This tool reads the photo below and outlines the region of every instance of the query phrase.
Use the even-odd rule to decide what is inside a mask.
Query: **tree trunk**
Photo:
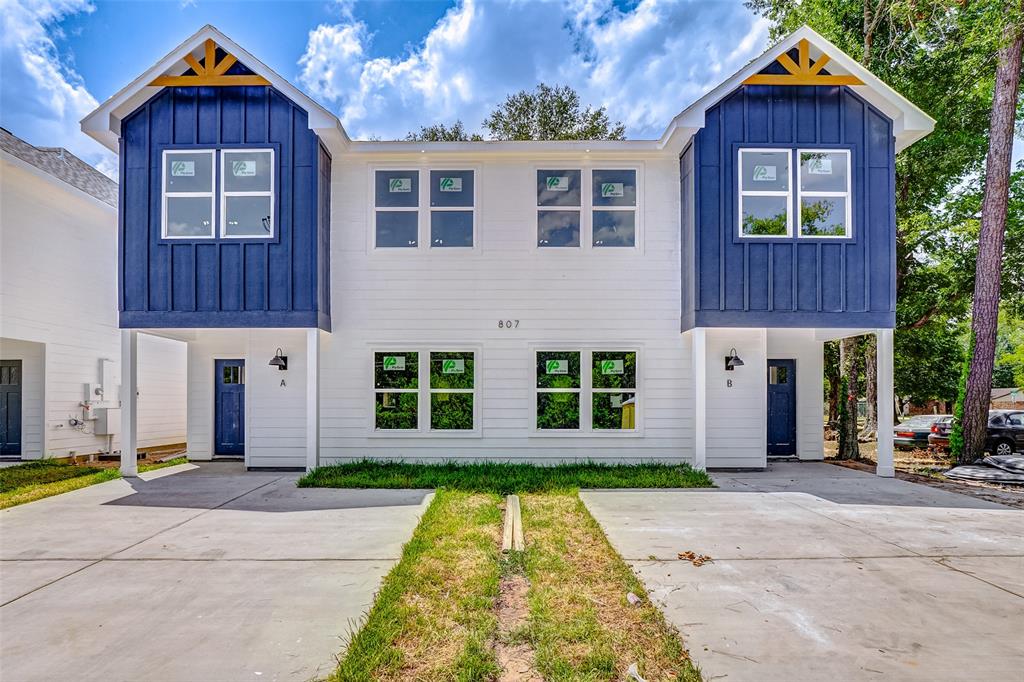
[[[961,463],[974,461],[982,454],[985,442],[996,341],[1002,259],[1007,213],[1009,180],[1014,128],[1020,80],[1024,30],[1013,22],[1005,28],[1005,44],[999,51],[991,115],[983,203],[976,264],[974,293],[972,309],[972,331],[974,350],[966,383],[962,424],[963,446],[960,456]]]
[[[840,436],[840,447],[837,455],[839,459],[855,459],[859,457],[857,412],[858,406],[858,372],[860,343],[858,337],[850,337],[840,340],[840,361],[844,378],[848,388],[844,397],[846,417]]]
[[[841,380],[841,371],[836,342],[831,341],[825,343],[823,347],[825,377],[828,382],[827,402],[828,412],[827,418],[829,427],[834,430],[838,428],[840,396],[841,390],[840,384]]]
[[[877,438],[878,423],[877,412],[877,348],[875,335],[871,334],[867,337],[864,347],[864,365],[866,393],[866,422],[858,438],[863,441],[871,441]]]

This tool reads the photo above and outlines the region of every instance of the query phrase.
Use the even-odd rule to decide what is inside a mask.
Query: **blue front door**
[[[22,360],[0,360],[0,455],[21,455],[22,390]]]
[[[244,425],[245,403],[244,385],[245,381],[245,362],[241,359],[215,360],[215,455],[244,455]]]
[[[795,392],[795,360],[768,360],[767,413],[767,456],[792,456],[796,454]]]

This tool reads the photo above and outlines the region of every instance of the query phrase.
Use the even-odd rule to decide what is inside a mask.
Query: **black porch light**
[[[736,367],[742,366],[746,363],[739,357],[735,348],[732,348],[729,355],[725,357],[725,370],[731,371]]]
[[[281,371],[287,370],[288,362],[288,358],[283,354],[283,350],[279,347],[277,350],[276,355],[270,360],[269,365],[272,366],[276,366]]]

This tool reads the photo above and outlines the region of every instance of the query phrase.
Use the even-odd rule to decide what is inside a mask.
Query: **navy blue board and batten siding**
[[[682,330],[698,327],[799,327],[892,328],[895,323],[895,218],[894,173],[895,151],[891,120],[844,86],[780,86],[744,85],[707,110],[705,124],[681,159],[681,177],[694,179],[682,185],[682,253],[694,264],[693,291],[682,295]],[[794,149],[848,149],[851,153],[852,237],[839,239],[799,237],[798,210],[794,205],[794,237],[744,239],[738,235],[738,150],[744,147]],[[794,167],[790,182],[797,182]],[[800,165],[794,152],[793,166]]]
[[[270,86],[226,87],[166,87],[122,122],[119,245],[120,327],[125,328],[295,327],[330,329],[329,209],[330,157],[315,133],[308,128],[306,112]],[[275,179],[274,236],[269,239],[163,239],[161,233],[162,152],[166,149],[226,149],[247,147],[275,149]]]

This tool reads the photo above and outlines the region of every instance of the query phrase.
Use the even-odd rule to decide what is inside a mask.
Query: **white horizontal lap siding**
[[[42,381],[45,405],[26,414],[22,433],[32,438],[26,457],[38,457],[44,442],[46,456],[95,453],[106,447],[106,438],[93,435],[91,422],[83,430],[70,427],[69,418],[83,418],[80,402],[85,398],[84,383],[99,383],[99,359],[117,360],[119,354],[119,333],[117,327],[116,210],[98,203],[48,175],[37,173],[4,160],[0,162],[0,240],[0,337],[42,344],[38,377],[28,377],[29,381]]]
[[[678,161],[666,156],[593,163],[594,168],[640,168],[639,249],[536,249],[536,168],[587,168],[582,159],[539,162],[482,156],[457,161],[414,158],[408,163],[389,159],[341,158],[333,166],[332,227],[332,334],[323,337],[321,364],[321,459],[325,461],[367,457],[398,457],[427,460],[488,458],[551,461],[570,458],[616,460],[689,460],[693,458],[692,376],[688,344],[679,333]],[[545,436],[533,432],[534,350],[547,344],[567,349],[636,348],[639,352],[641,433],[635,436],[605,435]],[[479,432],[471,437],[430,434],[397,437],[373,433],[372,352],[376,349],[402,350],[404,344],[411,350],[476,350],[480,365],[477,391]],[[371,169],[380,165],[392,168],[475,168],[477,193],[476,250],[461,252],[423,249],[372,251]],[[498,320],[519,320],[518,328],[498,329]]]
[[[187,348],[185,343],[141,333],[138,344],[138,447],[148,447],[182,443],[186,442],[186,382]]]
[[[714,328],[707,330],[706,421],[706,467],[711,468],[751,468],[764,467],[766,463],[766,360],[764,350],[764,329],[734,329]],[[745,364],[726,372],[724,359],[734,347]]]

